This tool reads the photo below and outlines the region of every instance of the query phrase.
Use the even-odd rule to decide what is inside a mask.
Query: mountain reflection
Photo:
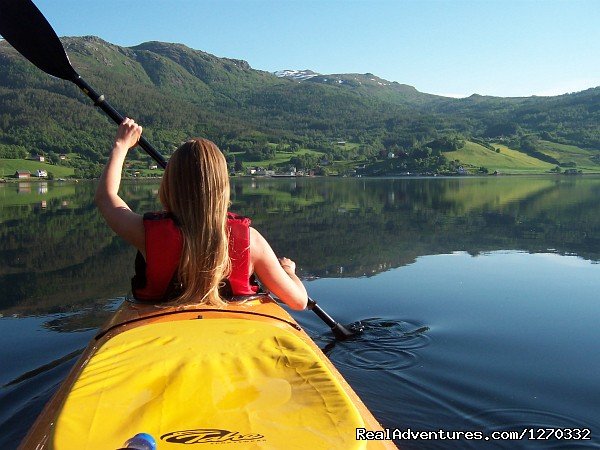
[[[594,261],[600,260],[600,207],[597,200],[600,193],[600,177],[513,177],[398,179],[232,179],[232,210],[252,218],[253,224],[271,243],[277,254],[296,259],[302,277],[348,277],[367,276],[414,262],[418,256],[464,251],[475,254],[497,250],[514,250],[575,255]],[[0,310],[5,314],[37,314],[75,311],[126,294],[133,269],[134,251],[108,229],[93,204],[94,183],[49,183],[19,183],[0,185],[0,259]],[[121,191],[133,210],[141,212],[160,209],[156,199],[158,183],[126,182]],[[73,328],[86,328],[96,321],[72,320]]]

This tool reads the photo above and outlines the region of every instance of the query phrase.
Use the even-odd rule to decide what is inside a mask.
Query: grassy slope
[[[263,167],[267,167],[271,165],[278,167],[283,167],[289,164],[291,158],[295,156],[299,156],[305,154],[312,154],[321,157],[324,153],[313,150],[305,149],[300,149],[296,152],[280,152],[276,154],[275,158],[267,160],[255,161],[246,161],[244,152],[234,152],[232,153],[236,158],[240,160],[245,168],[258,166]]]
[[[463,164],[476,168],[485,166],[491,172],[497,171],[504,174],[531,174],[548,173],[555,165],[537,159],[517,150],[511,149],[505,145],[496,143],[492,144],[494,148],[500,149],[500,154],[476,143],[467,141],[462,149],[452,152],[445,152],[444,155],[450,160],[458,160]],[[597,153],[574,146],[559,144],[546,141],[541,141],[540,151],[564,163],[572,161],[577,164],[576,168],[585,172],[600,173],[600,164],[595,164],[591,157]]]
[[[575,162],[577,170],[600,172],[600,164],[596,163],[592,160],[592,156],[598,155],[597,151],[595,152],[574,146],[540,140],[540,150],[544,153],[556,159],[562,163]]]
[[[444,155],[450,160],[458,160],[463,164],[477,168],[481,167],[485,167],[491,172],[497,171],[501,173],[510,174],[545,173],[554,167],[553,165],[539,160],[520,152],[499,144],[494,144],[494,148],[500,148],[500,154],[473,142],[467,141],[462,149],[451,152],[445,152]]]
[[[12,177],[17,170],[27,170],[34,174],[38,169],[45,170],[49,173],[52,173],[56,177],[66,177],[74,175],[74,169],[70,167],[64,167],[36,161],[17,159],[0,159],[0,176],[5,178]]]
[[[290,164],[291,157],[309,154],[321,158],[325,156],[324,152],[307,148],[302,148],[294,152],[279,152],[273,159],[257,161],[246,161],[244,152],[234,152],[235,157],[240,160],[245,168],[258,166],[259,167],[269,167],[271,165],[280,169],[286,169]],[[326,167],[334,173],[349,171],[362,162],[362,159],[350,160],[333,161]],[[359,144],[355,143],[346,143],[342,149],[347,152],[357,151]]]

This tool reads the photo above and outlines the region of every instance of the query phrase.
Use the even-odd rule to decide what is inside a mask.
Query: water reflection
[[[576,255],[594,261],[600,260],[600,206],[597,201],[600,190],[600,178],[529,177],[495,178],[406,179],[232,179],[232,209],[253,218],[253,223],[269,240],[278,254],[294,257],[304,278],[369,276],[412,263],[420,256],[465,251],[472,255],[503,249]],[[94,183],[29,182],[3,185],[0,192],[1,229],[0,310],[35,311],[59,311],[107,295],[121,295],[128,289],[133,251],[107,228],[92,202]],[[140,212],[158,209],[156,182],[129,182],[122,187],[123,194],[133,209]]]
[[[296,316],[386,427],[493,431],[528,426],[592,428],[596,437],[599,420],[597,412],[598,334],[598,262],[600,258],[600,178],[586,177],[509,177],[430,179],[232,179],[232,209],[253,218],[254,225],[269,239],[278,254],[294,257],[310,293],[341,323],[353,322],[364,331],[354,341],[335,343],[316,316],[302,312]],[[41,193],[31,181],[28,190],[16,183],[0,185],[0,317],[3,340],[0,403],[8,406],[0,412],[0,448],[14,448],[96,328],[106,320],[128,289],[135,252],[107,228],[92,202],[94,183],[49,182]],[[138,181],[125,183],[121,191],[134,211],[158,210],[156,183]],[[564,442],[518,442],[510,442],[503,448],[559,448]],[[458,448],[447,442],[406,442],[400,448]],[[568,442],[561,448],[583,448],[599,444],[596,438],[590,442]],[[460,441],[460,448],[482,448],[479,442]]]
[[[25,183],[21,182],[19,183],[18,184],[18,188],[17,192],[20,194],[26,194],[31,193],[31,183]]]

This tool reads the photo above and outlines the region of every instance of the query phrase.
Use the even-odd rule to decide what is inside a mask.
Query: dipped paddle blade
[[[307,309],[311,310],[322,320],[330,327],[335,337],[340,340],[345,340],[354,337],[359,331],[352,331],[348,329],[336,321],[328,314],[310,297],[308,297]]]
[[[45,72],[56,77],[70,81],[73,81],[79,76],[73,68],[65,51],[58,37],[43,15],[31,0],[0,0],[0,34],[21,54],[40,69]]]

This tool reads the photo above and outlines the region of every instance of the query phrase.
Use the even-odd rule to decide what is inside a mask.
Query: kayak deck
[[[331,449],[376,448],[387,443],[355,441],[356,428],[381,429],[374,418],[327,359],[285,311],[272,302],[255,300],[223,309],[201,308],[181,308],[173,311],[140,305],[123,307],[84,356],[84,361],[57,395],[60,399],[50,413],[55,419],[48,421],[46,448],[62,450],[77,449],[118,449],[130,437],[142,431],[154,436],[159,450],[181,448],[181,444],[218,444],[239,449],[256,448],[296,448]]]

